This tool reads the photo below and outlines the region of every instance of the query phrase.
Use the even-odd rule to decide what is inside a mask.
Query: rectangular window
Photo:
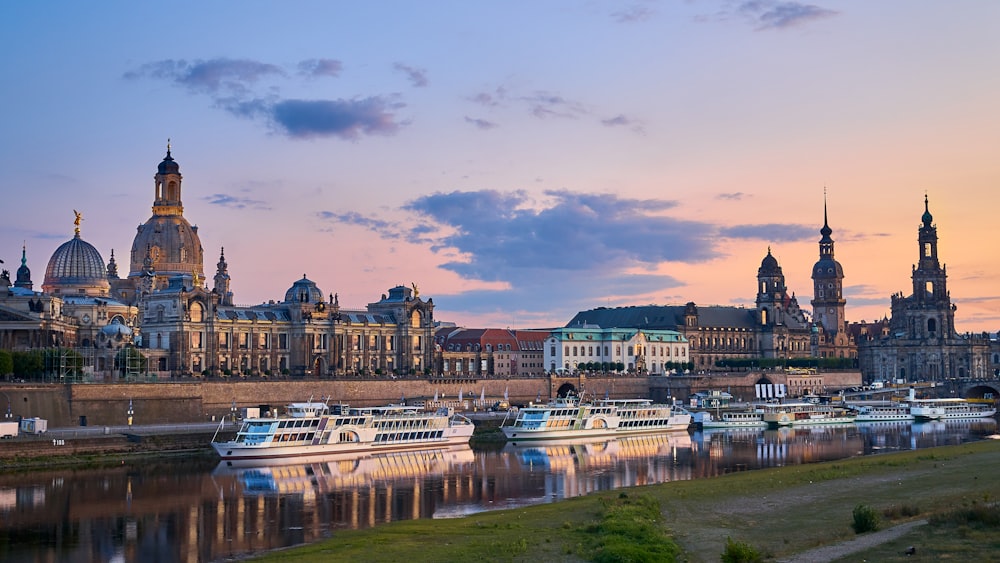
[[[279,348],[284,350],[288,348],[288,335],[285,333],[280,333],[278,336],[278,340]]]
[[[202,349],[202,332],[191,332],[191,344],[193,349]]]
[[[219,343],[220,349],[228,350],[230,346],[230,337],[229,333],[224,332],[219,334]]]
[[[249,345],[249,333],[243,332],[238,334],[238,347],[241,349],[248,349]]]

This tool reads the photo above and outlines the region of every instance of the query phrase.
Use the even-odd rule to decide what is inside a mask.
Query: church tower
[[[811,303],[813,308],[813,317],[815,322],[822,327],[827,339],[831,340],[846,328],[845,300],[843,296],[843,282],[844,276],[841,264],[835,260],[834,251],[834,241],[831,237],[832,231],[828,224],[827,205],[824,196],[824,225],[820,231],[821,237],[819,244],[819,259],[815,264],[812,271],[812,278],[814,286],[814,297]]]
[[[758,288],[756,302],[758,317],[760,325],[766,327],[783,323],[783,311],[789,300],[785,285],[785,278],[776,258],[774,258],[769,247],[768,252],[762,262],[757,274]]]
[[[155,272],[152,290],[167,287],[171,278],[178,276],[204,278],[203,251],[196,226],[191,226],[183,215],[182,192],[182,176],[179,170],[179,164],[172,158],[170,145],[168,141],[166,156],[159,165],[154,178],[154,198],[151,218],[139,226],[131,249],[129,278],[137,288],[149,272]],[[146,264],[147,257],[150,263]]]
[[[21,264],[16,273],[16,280],[14,284],[15,287],[22,287],[31,290],[33,285],[31,278],[30,270],[27,265],[26,252],[26,245],[22,245],[22,252]]]
[[[904,315],[906,327],[900,327],[897,320],[894,328],[903,328],[915,338],[951,338],[954,333],[954,313],[956,308],[951,303],[947,283],[946,267],[939,262],[938,253],[938,239],[936,227],[933,223],[933,217],[929,211],[929,200],[925,194],[925,210],[922,216],[922,223],[918,231],[919,260],[912,270],[912,283],[913,291]],[[893,311],[893,321],[896,321],[896,311]]]
[[[219,296],[219,304],[232,306],[233,295],[230,289],[230,276],[228,272],[228,265],[225,259],[223,247],[220,251],[220,258],[217,264],[217,271],[214,277],[214,285],[213,292]]]

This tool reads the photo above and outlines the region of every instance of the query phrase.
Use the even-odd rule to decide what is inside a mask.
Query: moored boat
[[[727,411],[719,413],[717,418],[709,412],[705,411],[698,413],[699,423],[702,428],[712,429],[713,428],[761,428],[768,425],[763,418],[763,411],[758,409],[753,410],[735,411]]]
[[[846,424],[855,422],[855,416],[842,408],[833,407],[804,402],[800,403],[779,403],[767,404],[763,406],[763,419],[769,427],[829,424]]]
[[[223,460],[290,458],[332,454],[362,454],[374,452],[408,450],[468,443],[474,429],[473,422],[444,408],[430,413],[418,407],[400,405],[354,408],[344,405],[331,405],[311,402],[290,404],[284,416],[250,418],[244,420],[234,439],[222,442],[213,441],[212,446]]]
[[[500,427],[508,440],[555,440],[649,433],[667,431],[686,430],[690,424],[691,416],[687,411],[664,404],[658,404],[646,399],[606,400],[593,403],[582,402],[577,397],[565,397],[556,399],[546,404],[520,408],[514,423]]]
[[[993,403],[975,402],[959,398],[942,398],[940,399],[914,399],[911,403],[911,412],[916,420],[938,420],[983,418],[995,416],[997,409]]]
[[[914,416],[911,412],[909,403],[893,403],[891,404],[866,404],[853,406],[856,412],[855,421],[859,423],[866,422],[905,421],[910,421],[914,420]]]

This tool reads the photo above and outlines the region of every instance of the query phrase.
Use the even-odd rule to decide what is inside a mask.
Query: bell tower
[[[835,335],[846,328],[845,300],[843,296],[843,282],[844,276],[842,267],[836,260],[834,254],[834,241],[831,237],[832,231],[828,223],[826,198],[824,193],[824,225],[820,231],[821,237],[819,244],[819,259],[813,267],[812,278],[814,285],[814,296],[812,302],[814,321],[821,326],[827,335]]]
[[[179,164],[172,158],[170,144],[168,139],[166,156],[159,165],[157,173],[154,177],[155,183],[155,194],[153,206],[154,215],[166,216],[183,214],[183,207],[181,199],[181,185],[182,177],[179,171]]]

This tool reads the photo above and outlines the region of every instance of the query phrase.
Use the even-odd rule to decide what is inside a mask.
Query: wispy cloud
[[[611,118],[601,120],[602,125],[609,127],[624,127],[641,134],[645,132],[644,128],[641,123],[624,115],[620,114]]]
[[[349,100],[283,100],[271,106],[270,117],[277,126],[291,137],[304,138],[335,136],[351,140],[357,139],[363,134],[393,134],[403,125],[395,119],[394,110],[401,108],[403,104],[378,97],[370,97],[365,99]]]
[[[731,192],[729,193],[721,193],[716,196],[717,199],[736,201],[741,201],[750,195],[742,192]]]
[[[465,115],[465,122],[473,125],[479,129],[486,130],[493,129],[499,126],[497,124],[487,120],[469,117]]]
[[[414,87],[419,88],[428,86],[429,82],[426,74],[426,70],[417,68],[398,62],[393,65],[393,68],[397,71],[403,73]]]
[[[265,77],[285,78],[292,74],[277,66],[252,60],[214,59],[189,63],[182,60],[167,60],[149,63],[126,73],[124,77],[131,80],[144,78],[167,81],[193,92],[210,96],[214,106],[242,118],[261,121],[269,125],[274,131],[292,138],[303,139],[334,137],[354,141],[365,135],[388,135],[396,133],[406,122],[397,118],[396,112],[405,106],[396,95],[359,97],[348,99],[283,99],[277,87],[268,88],[265,95],[254,95],[254,87]],[[342,62],[332,59],[308,59],[297,64],[295,75],[309,77],[338,76],[342,69]]]
[[[540,201],[524,191],[483,190],[443,192],[420,197],[393,211],[408,214],[402,219],[391,220],[349,212],[323,212],[318,216],[325,221],[368,229],[385,238],[426,245],[442,259],[441,267],[463,278],[503,289],[478,290],[448,296],[449,307],[469,312],[487,312],[499,307],[514,311],[538,308],[550,310],[553,302],[567,303],[567,319],[577,310],[612,301],[626,303],[684,285],[683,280],[654,272],[667,263],[695,264],[725,257],[717,244],[722,237],[769,241],[792,241],[816,238],[817,227],[779,224],[723,226],[669,216],[679,203],[673,200],[627,198],[612,194],[547,191]],[[587,284],[575,282],[586,278]]]
[[[220,193],[216,193],[201,198],[212,205],[216,205],[222,207],[236,209],[244,209],[248,208],[258,210],[270,210],[271,206],[267,202],[246,197],[235,195]]]
[[[536,117],[543,118],[553,117],[570,118],[575,118],[587,113],[583,105],[578,102],[568,99],[560,95],[544,91],[539,91],[527,96],[519,98],[528,104],[530,113]]]
[[[153,78],[172,81],[177,85],[196,92],[213,94],[222,91],[241,94],[249,91],[249,86],[254,84],[264,77],[285,75],[285,71],[277,66],[252,60],[217,58],[219,59],[188,61],[171,59],[144,64],[136,70],[125,73],[125,79]]]
[[[655,12],[649,5],[643,4],[631,4],[613,12],[611,16],[616,23],[634,23],[646,21],[652,18]]]
[[[310,77],[338,77],[343,69],[343,65],[341,61],[334,59],[309,59],[299,62],[298,69],[300,74]]]
[[[741,3],[736,10],[740,15],[752,21],[758,30],[775,29],[784,29],[820,19],[835,16],[838,12],[810,4],[772,0],[752,0]]]
[[[817,229],[813,226],[790,224],[748,224],[724,227],[719,230],[720,236],[741,239],[754,239],[767,241],[784,242],[807,240],[814,237]]]

